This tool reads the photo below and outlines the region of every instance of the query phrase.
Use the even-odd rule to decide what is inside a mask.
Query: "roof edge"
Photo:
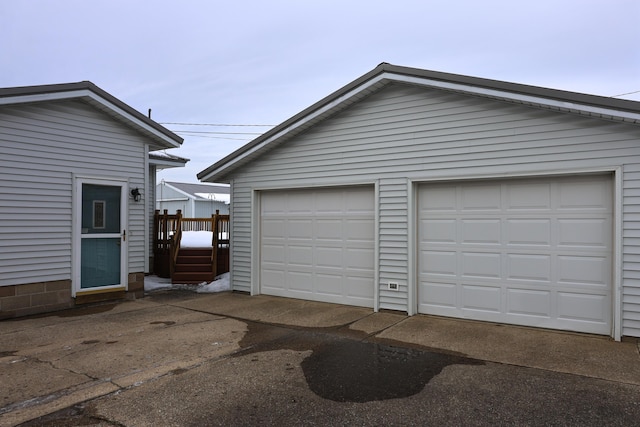
[[[560,90],[529,85],[414,68],[394,65],[383,62],[372,70],[327,96],[236,150],[197,174],[197,179],[211,181],[219,180],[238,166],[234,166],[245,155],[251,154],[252,150],[259,150],[261,145],[268,145],[284,136],[307,117],[335,103],[348,94],[357,92],[359,88],[376,81],[381,82],[397,81],[401,83],[411,83],[428,85],[442,89],[463,91],[468,88],[467,92],[486,97],[500,97],[496,94],[512,94],[514,98],[518,97],[531,103],[538,101],[547,101],[555,103],[555,107],[580,110],[581,106],[586,112],[603,113],[596,110],[618,111],[640,118],[640,102]]]
[[[18,87],[0,88],[0,105],[8,105],[31,102],[40,102],[64,98],[81,98],[86,96],[82,93],[87,91],[92,93],[117,109],[119,109],[145,125],[160,133],[167,142],[171,141],[172,147],[178,147],[183,143],[184,139],[140,112],[114,96],[110,94],[93,83],[89,81],[81,81],[81,82]],[[65,94],[69,94],[68,97],[59,96]]]

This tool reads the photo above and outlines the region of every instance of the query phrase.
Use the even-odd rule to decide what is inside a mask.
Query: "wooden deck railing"
[[[212,231],[212,246],[211,266],[215,277],[219,271],[223,273],[228,271],[228,255],[230,232],[230,215],[221,215],[218,211],[209,218],[183,218],[180,209],[175,214],[169,215],[167,209],[162,213],[156,209],[154,217],[154,273],[161,277],[172,277],[180,246],[183,231]]]

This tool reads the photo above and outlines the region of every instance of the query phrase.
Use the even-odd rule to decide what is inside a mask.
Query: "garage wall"
[[[261,156],[233,173],[234,191],[233,237],[234,289],[249,290],[251,285],[251,217],[252,190],[311,187],[378,182],[379,249],[380,308],[413,311],[408,305],[409,285],[408,239],[410,223],[408,183],[457,178],[488,176],[530,175],[623,167],[623,183],[624,208],[623,335],[640,336],[640,159],[640,132],[636,127],[604,120],[444,91],[398,84],[391,84]],[[399,291],[388,291],[386,281],[398,281]]]

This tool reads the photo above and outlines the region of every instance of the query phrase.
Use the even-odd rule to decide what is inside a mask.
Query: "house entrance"
[[[126,182],[121,182],[79,179],[77,183],[78,206],[76,225],[79,229],[76,233],[75,280],[74,289],[76,293],[85,293],[97,291],[124,289],[126,285],[126,247],[127,243],[126,218]]]

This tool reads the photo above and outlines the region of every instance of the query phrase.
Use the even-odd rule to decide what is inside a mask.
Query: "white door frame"
[[[127,290],[128,286],[128,242],[126,238],[126,230],[128,230],[128,189],[129,185],[128,180],[124,179],[81,176],[74,176],[73,186],[72,257],[72,297],[83,295],[107,292],[117,290]],[[82,289],[81,286],[81,262],[82,226],[82,188],[83,184],[90,184],[120,187],[120,208],[121,230],[118,234],[113,233],[108,235],[108,237],[121,237],[120,263],[120,283],[116,285]]]

